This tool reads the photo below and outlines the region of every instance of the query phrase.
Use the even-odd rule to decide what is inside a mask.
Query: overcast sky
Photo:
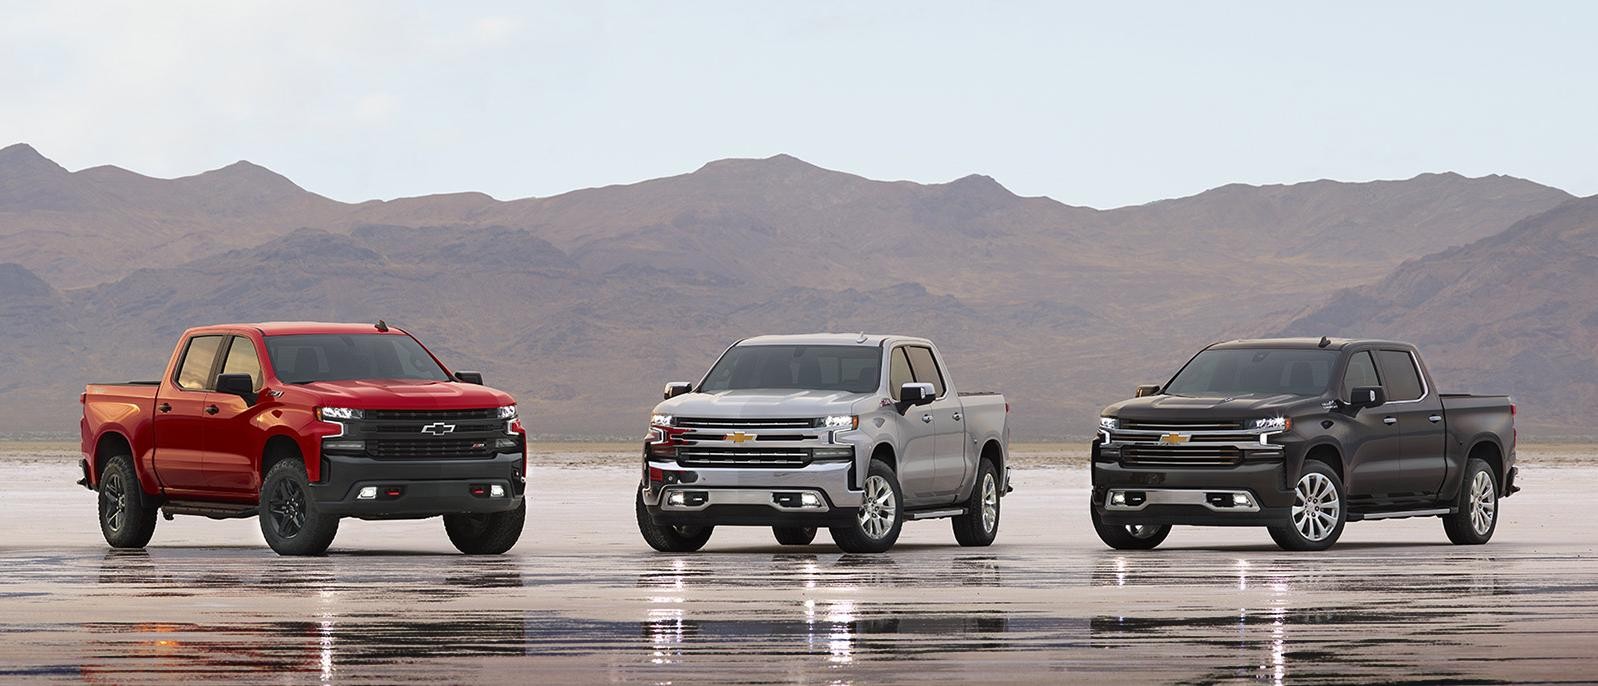
[[[688,172],[713,159],[790,153],[813,163],[874,178],[942,182],[972,173],[989,174],[1017,193],[1106,208],[1189,194],[1222,184],[1401,178],[1428,171],[1515,175],[1587,195],[1598,193],[1598,3],[1109,3],[574,2],[570,3],[222,2],[0,2],[0,145],[26,141],[71,170],[110,163],[155,176],[181,176],[247,159],[279,171],[308,189],[345,201],[474,189],[508,199]]]

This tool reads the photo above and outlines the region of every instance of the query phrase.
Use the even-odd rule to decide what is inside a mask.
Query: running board
[[[966,509],[962,507],[952,508],[906,512],[905,517],[909,520],[918,520],[944,518],[959,516],[966,514]]]
[[[170,501],[162,506],[162,513],[164,518],[170,521],[174,515],[189,515],[204,516],[213,519],[223,519],[244,518],[256,516],[258,508],[254,506],[221,504],[220,503]]]
[[[1433,509],[1387,512],[1363,513],[1350,513],[1347,518],[1348,521],[1355,521],[1402,518],[1430,516],[1442,516],[1454,514],[1455,510],[1451,508],[1437,508]]]

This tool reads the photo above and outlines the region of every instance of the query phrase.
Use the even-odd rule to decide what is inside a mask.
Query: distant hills
[[[665,380],[696,378],[725,346],[748,334],[825,330],[917,333],[941,341],[962,387],[1004,390],[1012,399],[1017,439],[1086,435],[1098,409],[1141,382],[1161,380],[1198,347],[1215,339],[1275,332],[1396,336],[1426,345],[1436,372],[1455,389],[1512,391],[1523,400],[1522,421],[1556,429],[1590,413],[1598,399],[1589,314],[1594,295],[1592,201],[1514,177],[1425,174],[1403,181],[1223,187],[1185,198],[1105,211],[1014,195],[990,177],[974,175],[941,184],[877,181],[817,167],[790,156],[714,161],[687,175],[504,202],[474,192],[347,204],[312,193],[248,161],[181,179],[155,179],[110,166],[69,172],[23,144],[0,149],[0,354],[14,363],[0,370],[0,431],[71,431],[85,381],[156,376],[181,329],[203,323],[276,319],[389,320],[415,332],[459,368],[482,368],[491,382],[517,394],[540,435],[634,437]]]

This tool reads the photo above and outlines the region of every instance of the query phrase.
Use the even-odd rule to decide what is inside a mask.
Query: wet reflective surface
[[[1159,551],[1119,554],[1096,543],[1079,508],[1084,486],[1073,469],[1018,472],[1016,494],[1006,499],[1000,544],[988,549],[959,549],[945,522],[911,523],[900,548],[884,556],[841,555],[830,545],[780,548],[761,529],[719,530],[705,554],[663,555],[648,552],[631,526],[630,469],[574,469],[541,476],[555,488],[536,506],[523,542],[506,557],[470,558],[450,553],[439,522],[347,523],[328,558],[279,559],[262,545],[253,521],[217,522],[191,518],[161,523],[148,551],[107,551],[94,528],[92,494],[52,483],[54,465],[0,465],[0,514],[8,536],[0,552],[0,678],[127,683],[237,680],[273,683],[335,682],[922,683],[941,680],[996,683],[1125,682],[1399,683],[1581,681],[1598,676],[1598,565],[1591,525],[1557,499],[1598,485],[1598,469],[1563,468],[1527,478],[1527,492],[1504,503],[1505,519],[1493,544],[1470,548],[1448,545],[1436,519],[1350,525],[1343,544],[1324,555],[1279,553],[1258,530],[1178,529]]]

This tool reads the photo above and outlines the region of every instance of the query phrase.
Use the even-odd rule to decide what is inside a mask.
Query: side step
[[[1435,508],[1431,509],[1385,512],[1361,513],[1349,513],[1346,521],[1354,521],[1390,519],[1431,516],[1443,516],[1453,514],[1457,511],[1453,508]]]
[[[949,508],[928,510],[910,511],[905,513],[906,519],[910,521],[953,517],[962,515],[966,513],[966,508],[962,507]]]
[[[227,504],[222,503],[175,501],[169,501],[162,506],[163,517],[167,520],[171,520],[174,515],[190,515],[203,516],[213,519],[225,519],[244,518],[256,516],[258,510],[257,506]]]

